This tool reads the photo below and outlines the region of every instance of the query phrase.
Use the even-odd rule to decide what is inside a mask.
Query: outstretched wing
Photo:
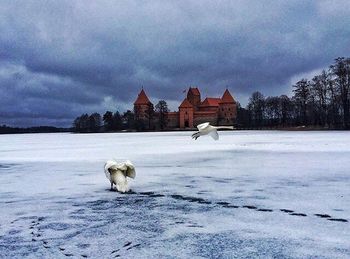
[[[112,160],[110,160],[106,162],[105,167],[105,173],[107,178],[110,179],[110,173],[112,173],[118,171],[118,170],[123,172],[127,177],[134,178],[136,177],[136,173],[134,165],[128,160],[124,162],[118,163]]]
[[[209,133],[209,134],[214,140],[218,140],[219,138],[219,136],[217,130],[214,130]]]
[[[112,160],[108,160],[105,164],[104,169],[106,177],[110,180],[111,180],[110,174],[112,170],[116,170],[112,168],[118,164],[116,162]]]
[[[199,131],[203,130],[208,127],[210,123],[208,122],[207,122],[197,125],[197,127]]]
[[[127,160],[124,162],[120,163],[115,166],[112,167],[112,169],[120,170],[121,171],[125,173],[125,176],[132,178],[135,178],[136,174],[135,169],[131,161]]]
[[[136,173],[134,165],[130,162],[132,161],[127,160],[125,163],[126,167],[127,165],[126,176],[127,176],[134,179],[136,177]]]

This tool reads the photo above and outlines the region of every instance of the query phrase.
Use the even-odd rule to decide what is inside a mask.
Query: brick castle
[[[195,127],[199,124],[205,122],[209,122],[213,125],[234,125],[237,115],[237,104],[227,88],[221,98],[214,98],[208,97],[201,101],[201,95],[199,89],[190,87],[187,93],[187,97],[182,102],[178,108],[178,111],[172,112],[168,112],[167,119],[167,128],[178,128],[182,129]],[[153,104],[151,103],[144,90],[142,89],[134,103],[134,107],[135,119],[143,121],[146,129],[150,129],[155,123],[151,121],[150,116],[153,112]]]

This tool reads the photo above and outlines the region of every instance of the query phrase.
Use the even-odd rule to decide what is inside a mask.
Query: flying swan
[[[124,193],[128,191],[129,191],[127,179],[127,177],[133,178],[134,179],[136,175],[136,172],[134,167],[132,163],[128,160],[124,162],[118,163],[116,161],[112,160],[108,160],[105,165],[104,168],[105,174],[106,176],[109,180],[111,184],[111,190],[113,190],[113,184],[115,184],[117,189],[117,191]]]
[[[220,129],[234,129],[234,127],[232,126],[213,126],[208,122],[207,122],[197,125],[198,131],[193,134],[192,133],[192,138],[196,140],[198,137],[209,134],[214,140],[218,140],[219,138],[219,136],[217,130]]]

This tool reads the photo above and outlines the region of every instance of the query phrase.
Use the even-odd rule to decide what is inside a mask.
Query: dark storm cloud
[[[175,104],[180,101],[182,90],[191,85],[200,86],[203,95],[221,95],[227,85],[239,101],[244,104],[252,91],[258,90],[267,95],[288,93],[293,79],[300,75],[327,67],[336,56],[349,56],[350,46],[350,4],[346,1],[243,1],[2,1],[0,5],[0,122],[15,125],[30,125],[47,124],[68,126],[73,118],[82,113],[87,112],[132,108],[132,104],[142,84],[153,100],[166,99]]]

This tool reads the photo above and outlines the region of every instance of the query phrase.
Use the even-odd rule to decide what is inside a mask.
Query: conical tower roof
[[[146,94],[144,90],[142,89],[140,93],[139,93],[137,98],[135,102],[134,101],[134,105],[149,104],[150,102],[150,101]]]
[[[192,87],[194,88],[190,87],[188,92],[190,93],[190,91],[193,95],[198,96],[200,95],[200,92],[198,88],[196,87]]]
[[[193,105],[189,102],[187,98],[185,98],[179,107],[180,108],[193,108]]]
[[[221,103],[235,103],[235,101],[228,89],[226,89],[221,99]]]

